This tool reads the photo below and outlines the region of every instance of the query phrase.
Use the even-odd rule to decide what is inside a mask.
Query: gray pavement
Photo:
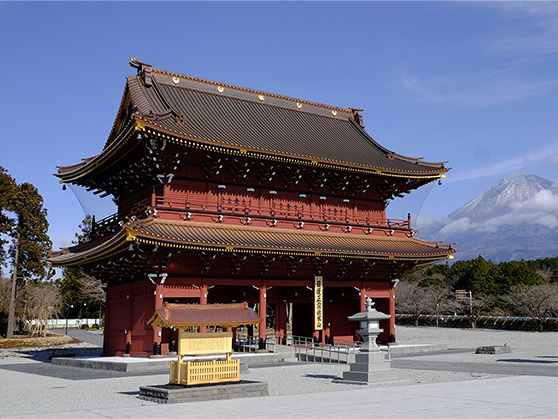
[[[79,329],[67,329],[67,335],[78,340],[92,344],[102,348],[103,344],[103,335],[96,332]],[[52,331],[59,334],[66,334],[66,329],[53,329]]]
[[[76,368],[56,365],[44,362],[46,363],[16,363],[4,365],[0,365],[0,373],[3,371],[10,371],[20,373],[29,374],[74,381],[79,380],[95,380],[109,378],[161,375],[162,371],[153,371],[131,372],[101,369],[81,368]]]
[[[558,403],[555,398],[558,391],[558,379],[549,377],[516,376],[512,377],[486,379],[448,383],[440,383],[392,387],[358,388],[348,391],[344,391],[229,400],[194,402],[185,404],[153,405],[112,409],[100,409],[13,417],[62,418],[133,418],[178,417],[198,418],[219,417],[281,418],[294,417],[325,418],[352,417],[367,417],[376,412],[381,412],[381,416],[393,418],[472,418],[553,418],[557,416]]]
[[[391,364],[393,368],[439,371],[467,372],[471,373],[488,374],[513,375],[524,375],[539,376],[558,377],[558,368],[549,368],[549,364],[539,364],[535,361],[527,360],[511,360],[511,362],[502,360],[495,364],[481,363],[464,363],[428,361],[423,361],[415,359],[394,359]],[[522,364],[517,364],[513,362],[522,362]]]
[[[407,354],[393,354],[392,367],[400,372],[401,376],[412,377],[405,385],[377,385],[368,387],[340,383],[340,377],[346,365],[291,363],[254,367],[246,379],[275,380],[273,386],[277,389],[277,382],[288,383],[294,394],[275,392],[273,396],[247,399],[222,400],[163,405],[138,400],[139,385],[161,384],[168,380],[168,374],[159,372],[128,372],[67,367],[51,364],[41,352],[20,351],[21,358],[8,358],[0,366],[0,380],[3,398],[0,404],[0,417],[71,418],[131,418],[174,417],[205,418],[210,416],[269,418],[295,417],[328,418],[369,416],[374,412],[394,418],[447,418],[558,418],[558,356],[555,351],[530,344],[531,352],[518,351],[507,357],[474,358],[474,348],[451,348],[447,351]],[[100,336],[89,332],[74,330],[78,339],[95,343]],[[435,377],[456,377],[456,381],[424,381],[428,376]],[[462,362],[451,361],[452,357],[462,357]],[[17,416],[26,412],[49,412]],[[540,335],[526,335],[531,341]],[[490,362],[469,362],[470,358]],[[86,352],[100,348],[81,348]]]

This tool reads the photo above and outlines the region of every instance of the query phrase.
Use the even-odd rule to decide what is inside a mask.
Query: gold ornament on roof
[[[174,84],[178,84],[180,80],[178,77],[173,77],[172,81],[173,81]]]
[[[297,109],[301,109],[302,108],[302,104],[301,103],[297,103],[296,105]]]
[[[224,88],[223,86],[219,86],[218,85],[217,90],[219,93],[223,93],[224,92]]]

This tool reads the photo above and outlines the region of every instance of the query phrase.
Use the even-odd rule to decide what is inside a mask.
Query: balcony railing
[[[179,213],[181,219],[189,219],[197,214],[201,215],[219,217],[249,217],[254,220],[261,219],[302,223],[301,225],[319,224],[322,231],[334,226],[342,227],[344,232],[349,232],[354,228],[361,229],[365,234],[369,234],[374,230],[380,229],[388,235],[392,235],[396,231],[403,231],[408,235],[412,235],[410,216],[407,220],[395,219],[373,219],[360,213],[355,215],[351,208],[340,207],[325,210],[318,204],[309,204],[301,205],[297,203],[273,206],[263,205],[262,201],[241,197],[230,202],[228,196],[225,201],[208,203],[205,198],[193,199],[185,203],[183,200],[156,197],[155,206],[151,209],[151,199],[145,199],[128,208],[126,213],[113,214],[98,221],[94,219],[92,227],[91,239],[96,239],[119,231],[121,221],[126,221],[134,216],[140,220],[153,215],[153,211]],[[252,207],[247,204],[253,202],[256,206]]]

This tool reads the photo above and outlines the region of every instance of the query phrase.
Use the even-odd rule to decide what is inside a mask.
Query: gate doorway
[[[292,334],[296,336],[300,336],[309,337],[313,336],[313,303],[292,303]]]

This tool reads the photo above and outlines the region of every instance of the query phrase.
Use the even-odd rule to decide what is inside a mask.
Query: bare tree
[[[99,318],[101,317],[102,307],[105,302],[106,296],[105,292],[101,286],[101,281],[91,276],[84,273],[84,274],[78,277],[78,281],[80,292],[85,303],[91,306],[89,310],[91,313],[93,307],[98,308],[99,312]]]
[[[59,317],[62,307],[62,301],[56,287],[51,283],[43,283],[35,284],[28,280],[23,290],[23,296],[25,303],[23,313],[24,320],[27,320],[30,324],[30,331],[31,335],[40,334],[45,335],[47,330],[47,324],[48,320]]]
[[[558,284],[548,284],[528,287],[524,285],[520,285],[512,289],[512,293],[508,296],[506,296],[505,301],[514,314],[534,318],[538,332],[544,332],[544,325],[548,318],[558,315]]]
[[[104,303],[105,299],[105,293],[101,287],[101,282],[95,278],[86,274],[84,274],[78,278],[79,286],[81,293],[87,301],[88,303],[93,304]]]
[[[449,288],[444,286],[433,286],[426,288],[426,296],[428,307],[430,313],[434,313],[436,317],[436,326],[438,326],[438,318],[440,314],[447,312],[450,306],[449,304],[449,300],[451,292]]]
[[[471,324],[471,328],[476,329],[479,317],[491,314],[498,301],[498,297],[493,295],[477,295],[469,294],[469,298],[466,298],[459,301],[455,300],[449,300],[449,309],[454,312],[466,316],[468,316]]]
[[[418,327],[420,315],[429,311],[429,303],[430,299],[426,288],[418,286],[418,285],[412,282],[405,281],[401,281],[396,288],[396,299],[395,308],[398,313],[407,314],[411,314],[414,320],[414,325]]]

